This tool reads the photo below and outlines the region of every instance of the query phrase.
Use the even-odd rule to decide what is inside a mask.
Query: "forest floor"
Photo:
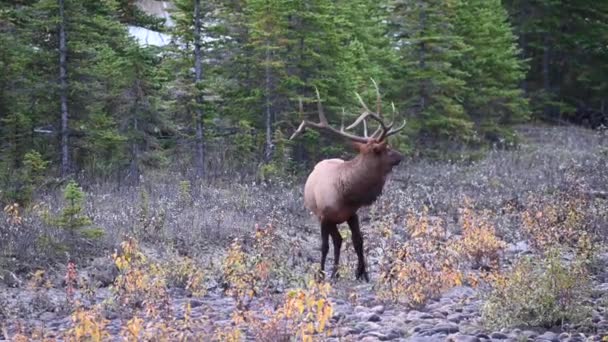
[[[477,162],[455,163],[420,161],[405,163],[395,172],[378,202],[360,213],[371,282],[354,281],[356,258],[345,226],[341,230],[344,240],[339,279],[317,283],[320,238],[318,225],[302,206],[302,185],[216,184],[193,189],[187,182],[169,182],[151,178],[135,189],[115,189],[106,185],[87,188],[86,215],[106,232],[103,241],[96,244],[88,240],[76,249],[63,248],[57,253],[58,240],[70,247],[62,232],[44,225],[41,212],[59,212],[61,205],[60,192],[51,192],[39,199],[37,207],[12,226],[13,250],[0,259],[0,340],[245,340],[276,341],[292,339],[334,341],[495,341],[604,341],[608,339],[608,248],[608,203],[604,192],[608,191],[608,136],[576,127],[520,127],[522,145],[514,151],[490,151]],[[40,236],[51,237],[56,245],[40,245]],[[560,251],[556,258],[551,258],[553,246]]]

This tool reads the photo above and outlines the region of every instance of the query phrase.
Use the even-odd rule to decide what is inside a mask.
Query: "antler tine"
[[[381,118],[375,113],[371,112],[359,94],[355,92],[355,94],[357,97],[364,110],[362,114],[349,126],[345,129],[349,130],[355,127],[369,117],[373,119],[378,122],[383,130],[385,130],[386,126]]]
[[[318,102],[317,106],[319,118],[319,122],[317,123],[305,120],[304,119],[298,128],[290,137],[290,141],[303,132],[308,127],[317,128],[315,129],[325,130],[354,141],[362,143],[366,143],[370,140],[366,137],[362,137],[352,134],[345,132],[343,128],[339,130],[335,128],[330,126],[326,117],[324,114],[318,89],[315,88]],[[303,115],[303,105],[302,100],[303,99],[299,98],[299,109],[301,114]]]
[[[385,139],[386,138],[397,133],[403,129],[404,129],[406,125],[406,121],[405,118],[402,124],[402,125],[395,129],[392,129],[385,135]]]
[[[324,114],[323,107],[322,107],[320,95],[317,87],[315,87],[315,90],[317,98],[317,105],[320,122],[322,124],[328,125],[328,121]]]
[[[372,78],[370,78],[374,86],[376,93],[377,97],[376,100],[376,112],[381,119],[383,116],[381,110],[382,110],[382,106],[381,97],[378,85],[374,79]]]
[[[400,131],[405,128],[405,124],[408,122],[404,119],[403,118],[403,123],[398,127],[394,129],[392,128],[394,123],[395,123],[395,119],[397,111],[395,108],[395,104],[391,102],[391,107],[393,107],[393,118],[391,122],[387,127],[388,127],[388,131],[384,136],[384,140],[392,135],[396,134]]]
[[[306,126],[306,122],[304,119],[300,125],[299,125],[298,129],[294,132],[290,138],[290,140],[292,140],[297,136],[303,132]],[[298,99],[299,105],[298,103],[299,111],[300,115],[302,116],[304,115],[302,98],[300,96]]]

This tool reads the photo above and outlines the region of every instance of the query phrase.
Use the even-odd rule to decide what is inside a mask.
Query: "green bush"
[[[97,227],[92,227],[93,222],[84,212],[84,207],[85,193],[74,180],[70,180],[64,189],[64,195],[65,205],[57,217],[48,219],[48,223],[54,226],[62,229],[69,233],[71,239],[82,238],[89,240],[100,240],[104,235],[104,230]]]
[[[508,273],[496,276],[493,286],[482,309],[482,316],[485,322],[489,327],[498,328],[520,326],[535,326],[550,327],[567,323],[582,324],[589,315],[591,308],[584,304],[589,297],[591,279],[583,260],[567,261],[563,260],[561,250],[554,249],[544,257],[525,257],[518,261]]]
[[[4,162],[0,164],[0,184],[3,191],[0,191],[0,199],[9,203],[19,203],[25,206],[31,202],[35,190],[43,183],[44,177],[44,173],[46,170],[49,162],[44,160],[41,154],[36,151],[30,151],[24,154],[19,167],[11,167],[9,163]]]

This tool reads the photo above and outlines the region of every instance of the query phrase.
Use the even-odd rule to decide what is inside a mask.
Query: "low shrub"
[[[575,192],[567,194],[558,194],[555,196],[538,198],[534,197],[530,199],[529,203],[521,216],[523,232],[534,248],[540,252],[544,252],[558,246],[567,247],[582,253],[588,253],[590,248],[592,248],[592,231],[587,217],[589,202],[580,194]]]
[[[462,255],[469,260],[474,268],[478,268],[482,267],[495,269],[499,268],[500,254],[506,245],[504,241],[497,237],[495,228],[490,221],[490,212],[478,212],[473,210],[469,202],[465,200],[465,207],[461,209],[459,221],[462,231],[462,235],[454,244],[455,249]]]
[[[567,323],[581,323],[587,318],[590,310],[584,303],[589,296],[591,279],[583,260],[578,259],[571,262],[564,261],[560,250],[552,249],[544,256],[525,257],[519,260],[507,273],[494,275],[491,289],[481,311],[483,319],[488,326],[496,328],[519,326],[537,326],[550,327]]]
[[[457,253],[449,248],[447,230],[443,221],[437,218],[430,218],[426,210],[421,214],[417,215],[413,213],[408,214],[406,228],[410,238],[406,241],[389,247],[381,264],[381,270],[378,285],[378,289],[380,297],[415,307],[423,304],[428,300],[436,297],[442,292],[450,287],[462,284],[463,280],[463,273],[460,268]]]

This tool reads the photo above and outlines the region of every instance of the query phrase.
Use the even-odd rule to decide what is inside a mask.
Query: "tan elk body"
[[[377,111],[372,113],[358,95],[364,111],[347,130],[363,123],[364,135],[358,136],[347,132],[343,125],[339,130],[330,126],[324,114],[318,92],[317,91],[318,102],[319,124],[304,120],[296,132],[292,135],[292,139],[309,127],[333,133],[350,140],[358,152],[357,156],[351,160],[345,161],[341,159],[329,159],[318,162],[308,177],[304,189],[304,204],[320,221],[322,242],[321,247],[321,270],[324,271],[326,258],[329,248],[329,236],[332,237],[334,252],[334,268],[331,276],[337,277],[342,238],[336,225],[347,222],[352,233],[353,244],[358,257],[357,279],[363,278],[370,281],[366,270],[363,249],[363,240],[356,211],[363,206],[371,205],[381,194],[388,175],[403,158],[401,154],[389,147],[386,139],[404,128],[406,122],[398,128],[392,130],[393,122],[388,125],[384,123],[381,113],[381,105],[379,91],[377,98]],[[379,128],[369,137],[367,133],[367,118],[378,122]]]

